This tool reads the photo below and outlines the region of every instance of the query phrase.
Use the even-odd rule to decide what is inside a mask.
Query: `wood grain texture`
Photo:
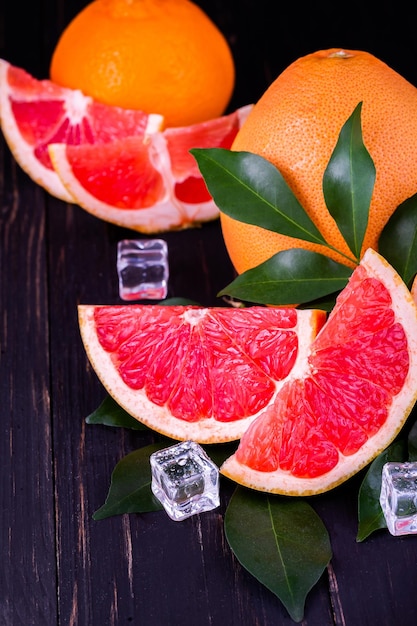
[[[23,624],[29,615],[35,624],[54,623],[57,615],[54,505],[50,397],[49,330],[46,280],[45,231],[45,214],[41,191],[32,186],[26,186],[23,175],[7,156],[1,183],[3,199],[9,199],[2,206],[0,234],[0,301],[1,321],[0,344],[0,429],[1,489],[0,524],[2,559],[0,570],[0,624]]]
[[[125,455],[155,439],[153,433],[86,425],[85,418],[102,402],[104,392],[87,360],[78,331],[77,303],[119,303],[116,270],[116,242],[136,234],[97,220],[76,206],[68,206],[45,193],[20,170],[0,136],[0,540],[2,563],[0,570],[0,626],[290,626],[294,624],[276,597],[242,568],[229,549],[223,533],[223,516],[234,486],[223,480],[220,509],[175,524],[162,511],[141,515],[124,515],[95,522],[91,514],[104,503],[114,465]],[[411,20],[404,20],[401,3],[383,5],[368,20],[354,3],[340,16],[331,3],[312,4],[308,9],[289,3],[284,15],[271,0],[205,0],[197,3],[224,29],[236,58],[237,86],[230,109],[255,101],[275,76],[295,58],[319,48],[341,45],[370,50],[417,84],[416,54],[417,40],[411,32]],[[307,598],[304,626],[415,626],[417,622],[417,537],[392,538],[386,531],[377,532],[361,544],[356,543],[357,521],[357,495],[362,474],[340,488],[310,501],[329,530],[334,555],[331,564]],[[0,56],[42,78],[47,75],[50,56],[60,31],[86,2],[57,0],[17,0],[0,5]],[[166,234],[170,266],[169,296],[191,298],[207,306],[219,305],[216,293],[235,276],[223,243],[218,221],[189,231]],[[408,47],[389,45],[396,28],[403,32]]]

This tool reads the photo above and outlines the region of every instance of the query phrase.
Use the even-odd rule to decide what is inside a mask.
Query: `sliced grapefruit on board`
[[[326,491],[342,483],[366,465],[391,443],[402,427],[416,400],[417,394],[417,310],[411,294],[394,269],[375,251],[368,249],[339,298],[326,323],[311,345],[308,357],[303,363],[303,371],[292,372],[268,407],[246,431],[235,454],[225,461],[221,469],[223,474],[238,483],[258,490],[289,495],[311,495]]]
[[[53,195],[67,202],[74,202],[74,198],[64,186],[52,166],[48,151],[48,143],[57,142],[72,145],[106,143],[112,142],[116,139],[133,135],[142,137],[161,128],[163,121],[162,116],[100,104],[80,91],[63,88],[47,80],[38,80],[22,69],[0,59],[0,123],[3,134],[16,161],[31,178]]]
[[[248,105],[227,115],[190,126],[178,128],[171,128],[149,135],[144,142],[141,137],[124,138],[104,146],[58,144],[49,146],[49,151],[54,168],[65,187],[79,206],[101,219],[145,233],[153,233],[175,229],[182,229],[217,218],[219,211],[209,193],[195,160],[189,152],[191,148],[223,147],[230,148],[237,133],[252,107]]]
[[[232,308],[205,308],[194,306],[136,305],[117,305],[107,306],[79,305],[80,331],[87,355],[98,377],[114,400],[134,417],[156,431],[174,439],[183,440],[191,439],[200,443],[226,442],[240,438],[249,425],[264,408],[274,401],[277,391],[291,371],[303,371],[308,347],[325,321],[325,312],[316,310],[302,310],[266,307]]]

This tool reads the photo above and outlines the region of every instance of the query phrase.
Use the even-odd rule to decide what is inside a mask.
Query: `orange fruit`
[[[208,191],[195,160],[189,152],[192,147],[220,147],[229,148],[251,106],[246,106],[228,115],[185,127],[171,128],[149,135],[144,143],[142,136],[121,139],[105,145],[87,144],[76,146],[65,144],[49,145],[49,151],[54,168],[65,187],[79,206],[101,219],[145,233],[153,233],[175,229],[182,229],[219,217],[219,211]]]
[[[62,88],[47,80],[39,81],[23,70],[0,59],[0,121],[1,129],[12,153],[23,170],[36,182],[42,186],[51,194],[67,202],[74,202],[73,197],[65,188],[52,166],[48,151],[48,143],[53,142],[101,144],[111,142],[118,138],[134,135],[142,138],[148,133],[154,132],[161,127],[162,118],[156,115],[99,104],[79,91]]]
[[[228,458],[221,468],[222,473],[238,483],[258,490],[289,495],[312,495],[326,491],[342,483],[366,465],[390,444],[402,427],[417,398],[417,308],[409,291],[393,268],[376,251],[369,249],[353,272],[349,283],[341,293],[327,321],[311,345],[302,371],[292,371],[272,401],[246,431],[235,454]]]
[[[50,79],[62,86],[81,90],[98,101],[107,104],[161,114],[165,119],[166,126],[184,126],[221,116],[228,105],[234,86],[235,71],[232,54],[226,39],[217,27],[200,8],[188,0],[96,0],[86,6],[70,23],[60,37],[53,53],[50,68]]]
[[[201,443],[223,442],[238,439],[263,408],[272,402],[278,389],[290,372],[303,367],[307,348],[325,320],[325,312],[278,308],[252,307],[244,309],[228,308],[204,308],[195,306],[123,305],[103,306],[79,305],[80,331],[87,355],[97,375],[110,395],[135,418],[164,435],[181,440],[191,439]]]
[[[398,205],[417,191],[417,89],[382,61],[367,52],[334,48],[316,52],[300,58],[286,68],[270,86],[256,104],[233,143],[232,150],[254,152],[271,161],[279,170],[328,243],[353,258],[325,204],[322,187],[323,175],[342,127],[358,104],[362,102],[362,126],[363,140],[376,166],[376,180],[370,208],[369,222],[361,254],[369,247],[378,250],[378,238],[385,224]],[[353,267],[345,258],[327,248],[278,234],[240,222],[221,214],[222,229],[226,246],[236,270],[240,273],[259,264],[283,249],[298,247],[317,251]]]

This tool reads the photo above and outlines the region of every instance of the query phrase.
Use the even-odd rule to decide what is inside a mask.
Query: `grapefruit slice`
[[[221,469],[223,474],[238,483],[258,490],[289,495],[311,495],[326,491],[345,481],[367,464],[391,443],[403,425],[416,400],[417,394],[417,310],[411,294],[396,272],[378,253],[369,249],[352,275],[349,283],[341,293],[326,323],[312,344],[302,372],[293,370],[272,402],[246,431],[235,454],[225,461]]]
[[[50,142],[69,144],[69,145],[107,143],[119,138],[135,135],[142,137],[161,128],[162,116],[100,104],[80,91],[63,88],[47,80],[38,80],[20,68],[0,59],[0,123],[3,134],[16,161],[31,178],[53,195],[67,202],[74,202],[73,197],[65,188],[52,166],[47,147]]]
[[[303,311],[294,309],[254,307],[244,309],[228,308],[204,308],[195,306],[123,305],[102,306],[79,305],[80,331],[87,355],[97,375],[110,395],[131,415],[151,428],[169,437],[180,440],[190,439],[202,443],[226,442],[240,438],[248,426],[265,407],[272,402],[279,388],[291,371],[303,369],[308,347],[325,320],[325,313],[317,310]]]
[[[143,142],[141,137],[124,138],[104,146],[58,144],[49,146],[49,152],[54,168],[65,187],[79,206],[99,218],[144,233],[153,233],[175,229],[183,229],[219,217],[219,211],[209,193],[195,160],[189,152],[191,148],[223,147],[230,148],[235,136],[252,107],[247,105],[228,115],[190,126],[178,128],[171,128],[152,134]]]

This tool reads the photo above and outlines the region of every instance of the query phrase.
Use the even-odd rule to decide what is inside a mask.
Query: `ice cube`
[[[169,273],[167,243],[160,239],[128,240],[126,239],[118,242],[117,257],[117,269],[119,281],[119,294],[121,299],[126,301],[148,299],[160,300],[166,298]]]
[[[391,534],[395,536],[417,533],[417,463],[411,462],[397,463],[399,462],[391,462],[385,464],[383,468],[380,498],[381,507],[384,514],[388,529]]]
[[[192,441],[185,441],[156,452],[151,455],[150,460],[152,476],[151,487],[153,493],[163,506],[170,518],[177,522],[198,513],[211,510],[219,506],[219,468],[214,464],[200,445]]]

